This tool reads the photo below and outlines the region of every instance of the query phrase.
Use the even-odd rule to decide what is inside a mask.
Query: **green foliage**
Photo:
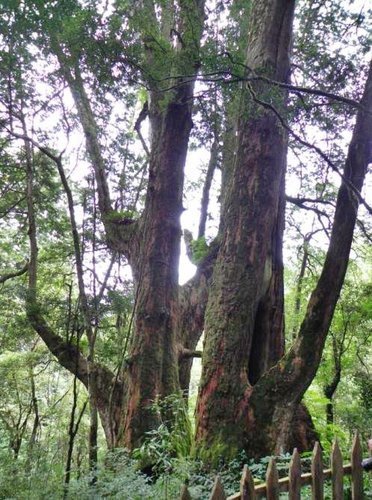
[[[162,473],[170,471],[173,466],[173,459],[187,458],[191,455],[193,442],[193,431],[184,398],[181,394],[174,394],[155,402],[151,409],[162,416],[163,420],[158,428],[147,433],[144,442],[140,448],[134,450],[133,457],[139,460],[141,467],[151,465],[156,473]]]
[[[362,404],[366,411],[370,412],[372,417],[372,375],[366,372],[360,371],[355,374],[354,378],[357,386],[360,392],[360,396]]]
[[[208,253],[209,249],[209,247],[204,236],[192,241],[191,242],[192,260],[194,264],[198,264]]]
[[[100,466],[95,474],[96,480],[92,485],[92,475],[88,474],[78,480],[73,480],[69,486],[68,497],[69,499],[79,498],[88,500],[93,498],[97,499],[106,498],[135,500],[139,500],[145,498],[156,498],[152,492],[148,479],[137,470],[135,462],[129,457],[125,450],[115,450],[108,453],[105,459],[105,466]]]
[[[326,418],[326,405],[330,402],[323,394],[322,388],[313,383],[307,391],[305,395],[304,400],[306,406],[310,412],[316,430],[319,434],[323,449],[328,453],[330,453],[334,438],[338,439],[341,449],[347,449],[350,445],[350,435],[339,423],[328,424]],[[338,406],[335,410],[337,415]]]
[[[55,500],[62,498],[63,493],[62,488],[62,477],[63,471],[61,464],[57,465],[52,460],[46,461],[42,454],[33,456],[35,461],[32,466],[21,458],[16,461],[3,449],[0,449],[0,498],[11,500],[36,500],[49,498]]]
[[[173,457],[168,465],[168,469],[161,472],[159,470],[150,477],[138,471],[138,464],[123,450],[115,450],[106,455],[103,464],[98,467],[94,486],[91,481],[92,476],[88,474],[71,483],[68,498],[77,498],[88,499],[93,498],[100,499],[105,497],[135,500],[140,498],[157,499],[155,498],[174,499],[178,498],[182,484],[187,483],[192,498],[200,500],[207,500],[210,495],[216,475],[219,475],[227,495],[231,495],[239,490],[239,483],[244,464],[248,465],[257,483],[265,481],[266,472],[270,457],[265,457],[258,462],[251,461],[243,451],[230,461],[221,461],[215,468],[209,469],[199,460]],[[290,455],[282,455],[276,458],[280,477],[286,477],[290,460]]]
[[[136,211],[132,210],[122,210],[120,211],[111,211],[110,214],[106,215],[107,220],[114,222],[119,222],[126,219],[129,220],[134,220],[137,216],[138,218],[138,214]]]
[[[61,498],[63,494],[62,490],[67,441],[66,429],[68,425],[71,400],[71,377],[63,370],[57,367],[43,344],[31,346],[23,344],[23,350],[17,353],[7,351],[0,356],[0,389],[2,396],[2,404],[0,408],[0,498],[34,499],[45,498]],[[74,472],[82,471],[86,464],[86,438],[87,426],[83,418],[80,432],[76,439],[76,448],[74,456]],[[80,393],[79,404],[87,395]]]

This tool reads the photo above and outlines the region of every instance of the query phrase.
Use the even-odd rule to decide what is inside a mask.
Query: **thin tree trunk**
[[[303,284],[304,279],[309,257],[308,249],[309,245],[312,235],[312,233],[310,233],[304,237],[303,245],[303,255],[302,257],[300,271],[297,279],[297,283],[295,295],[295,299],[294,314],[295,318],[298,318],[301,310],[301,303]],[[298,328],[298,322],[295,323],[292,333],[292,337],[295,338],[297,334]]]
[[[76,436],[79,429],[80,424],[86,408],[88,401],[85,401],[78,415],[76,415],[78,402],[77,379],[78,378],[74,377],[73,382],[73,401],[71,410],[70,417],[68,432],[68,446],[65,469],[64,480],[64,493],[63,498],[66,499],[68,495],[68,489],[71,478],[71,473],[73,454]]]
[[[72,459],[74,446],[75,432],[75,416],[77,404],[77,398],[76,377],[74,377],[73,382],[73,399],[70,416],[68,431],[68,445],[64,477],[64,498],[67,498],[68,492],[68,487],[70,482],[71,474]]]
[[[333,371],[331,380],[323,387],[324,396],[329,400],[326,406],[326,418],[327,426],[333,426],[334,422],[334,397],[341,380],[342,368],[342,359],[346,349],[345,344],[346,336],[348,331],[349,319],[348,317],[344,323],[344,327],[340,338],[337,338],[337,334],[335,332],[331,332],[332,337],[333,365]],[[333,434],[332,429],[329,429],[328,436],[329,441],[331,442],[333,438]]]
[[[32,458],[32,457],[37,438],[37,433],[39,429],[40,425],[40,419],[38,403],[36,392],[35,381],[33,367],[31,367],[29,371],[30,375],[32,406],[34,415],[34,419],[30,438],[29,443],[29,451],[28,449],[29,458],[28,463]]]
[[[219,148],[219,134],[218,127],[215,127],[214,138],[211,148],[210,158],[208,164],[206,176],[204,182],[201,204],[200,218],[199,222],[198,235],[197,237],[200,238],[205,236],[206,224],[207,220],[209,203],[210,191],[213,179],[214,173],[218,163]]]

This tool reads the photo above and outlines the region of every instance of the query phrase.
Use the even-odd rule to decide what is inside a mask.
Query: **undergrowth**
[[[63,467],[54,454],[55,461],[48,461],[41,455],[34,461],[11,460],[5,450],[0,450],[0,499],[15,500],[64,499],[94,500],[109,499],[132,500],[148,499],[167,500],[178,500],[182,485],[186,483],[192,499],[199,500],[209,499],[216,475],[220,476],[226,495],[238,492],[243,466],[247,464],[257,482],[264,482],[270,457],[265,457],[256,463],[249,458],[245,452],[240,452],[234,459],[228,462],[221,456],[213,468],[207,466],[200,459],[196,458],[193,448],[193,431],[183,397],[179,395],[170,397],[154,404],[153,410],[163,417],[159,428],[149,432],[142,446],[130,454],[122,448],[106,453],[102,458],[94,474],[71,470],[72,479],[65,497],[63,487]],[[286,477],[291,456],[286,454],[276,458],[279,477]],[[372,499],[372,482],[370,477],[365,473],[365,499]],[[344,500],[351,498],[351,490],[349,478],[344,478]],[[302,472],[310,471],[311,458],[308,454],[302,458]],[[301,492],[301,499],[311,499],[311,488],[303,488]],[[326,483],[324,499],[331,499],[330,483]],[[329,457],[325,456],[323,462],[327,465]],[[280,495],[284,499],[289,495]]]

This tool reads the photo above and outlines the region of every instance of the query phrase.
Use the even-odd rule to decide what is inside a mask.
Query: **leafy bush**
[[[173,467],[173,458],[177,459],[189,457],[192,453],[193,437],[193,431],[184,399],[181,393],[177,393],[157,401],[153,405],[152,410],[160,415],[163,419],[161,425],[156,429],[147,433],[145,441],[140,448],[134,450],[133,455],[141,464],[141,466],[151,466],[157,475],[171,471]]]
[[[71,482],[68,491],[68,498],[73,499],[77,498],[84,500],[107,498],[127,500],[139,500],[145,498],[151,499],[155,497],[149,484],[149,480],[137,470],[136,462],[131,459],[125,450],[115,450],[108,453],[104,465],[100,467],[96,472],[96,479],[93,483],[93,475],[89,474],[80,479]]]

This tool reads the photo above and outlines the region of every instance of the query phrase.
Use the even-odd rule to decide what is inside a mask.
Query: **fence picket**
[[[246,465],[244,466],[240,485],[240,499],[243,500],[255,500],[256,498],[255,492],[254,489],[254,483],[253,478],[251,472],[247,466]]]
[[[191,496],[186,485],[184,484],[182,487],[180,496],[180,500],[192,500],[191,497]]]
[[[266,482],[255,486],[251,472],[247,466],[244,467],[240,483],[240,491],[227,498],[219,477],[217,475],[209,500],[257,500],[263,497],[269,500],[279,500],[279,492],[288,492],[288,500],[301,500],[301,487],[312,484],[312,500],[324,500],[324,480],[332,480],[332,500],[343,500],[343,478],[346,474],[351,476],[352,486],[352,500],[359,500],[363,499],[363,483],[362,450],[358,432],[354,438],[351,453],[351,463],[343,464],[342,455],[336,438],[333,444],[331,454],[331,468],[323,469],[322,451],[319,443],[315,444],[312,457],[311,472],[301,473],[301,461],[298,451],[294,449],[289,468],[288,476],[279,480],[275,458],[271,457],[266,474]],[[180,500],[191,500],[191,497],[185,485],[181,492]]]
[[[217,476],[214,483],[213,489],[209,498],[209,500],[226,500],[226,495],[224,489],[220,480],[219,476]]]
[[[337,438],[333,444],[332,448],[331,457],[332,483],[332,496],[333,500],[343,500],[343,461],[341,452],[338,443]]]
[[[267,500],[277,500],[279,497],[279,482],[278,484],[279,479],[275,459],[271,456],[269,463],[266,475],[266,494]]]
[[[312,479],[312,500],[323,500],[324,496],[324,492],[323,483],[324,483],[323,476],[323,470],[322,453],[321,448],[319,442],[316,442],[313,452],[312,459],[311,469]]]
[[[289,496],[289,500],[300,500],[301,480],[301,462],[299,454],[297,448],[295,448],[292,456],[289,468],[289,492],[288,490]]]
[[[360,440],[359,433],[357,432],[354,438],[353,443],[351,454],[351,467],[352,489],[352,500],[358,500],[363,498],[363,470],[361,465],[362,459],[362,450]]]

